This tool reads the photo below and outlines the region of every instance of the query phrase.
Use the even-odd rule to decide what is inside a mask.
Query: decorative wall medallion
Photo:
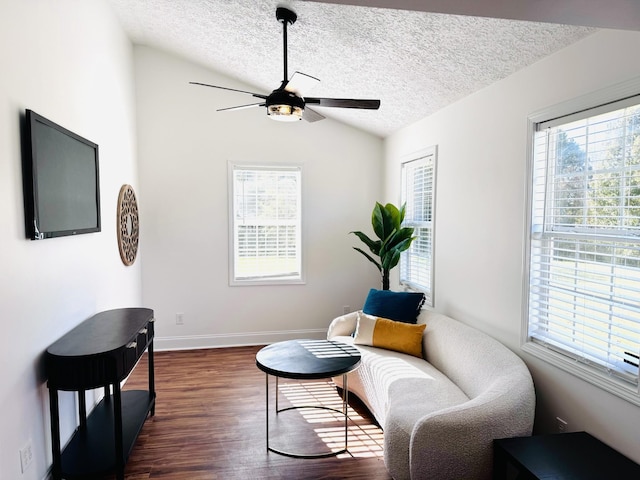
[[[138,249],[139,233],[139,223],[138,208],[135,194],[133,189],[129,184],[124,184],[121,188],[119,193],[117,209],[117,234],[119,251],[123,263],[128,266],[132,265],[135,261]]]

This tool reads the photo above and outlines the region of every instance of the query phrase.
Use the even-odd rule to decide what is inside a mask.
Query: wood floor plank
[[[260,348],[254,346],[155,353],[156,400],[156,416],[148,418],[132,451],[125,472],[127,480],[231,480],[235,479],[278,480],[330,480],[335,479],[370,480],[391,480],[382,461],[383,434],[369,413],[355,397],[349,397],[349,453],[323,459],[296,459],[268,452],[266,446],[265,374],[255,366],[255,355]],[[269,415],[271,446],[289,451],[313,453],[343,448],[344,442],[344,417],[325,410],[305,409]],[[319,404],[341,409],[341,400],[335,387],[324,382],[312,381],[305,382],[280,380],[279,406]],[[124,389],[147,389],[147,363],[144,357],[127,381]],[[270,383],[270,409],[274,409],[275,383]]]

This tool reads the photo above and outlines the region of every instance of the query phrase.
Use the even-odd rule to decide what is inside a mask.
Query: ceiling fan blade
[[[296,71],[291,77],[284,88],[287,91],[295,93],[304,95],[310,93],[311,91],[320,81],[318,78]]]
[[[224,111],[232,111],[245,109],[255,107],[262,106],[266,106],[266,104],[264,103],[253,103],[255,104],[250,104],[238,106],[224,108],[215,110],[219,112]]]
[[[305,120],[311,123],[321,120],[325,119],[327,117],[325,117],[319,113],[307,107],[306,106],[303,112],[303,120]]]
[[[191,84],[205,86],[213,88],[221,89],[231,91],[248,94],[258,98],[266,99],[268,97],[265,95],[236,89],[225,87],[214,85],[207,84],[196,82],[188,82]]]
[[[370,109],[377,110],[380,106],[380,100],[366,99],[346,99],[324,98],[311,98],[305,97],[305,103],[325,107],[349,108],[358,109]]]

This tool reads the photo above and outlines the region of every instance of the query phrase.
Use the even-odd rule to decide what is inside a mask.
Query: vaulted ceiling
[[[376,111],[315,107],[321,114],[384,137],[595,32],[597,27],[634,28],[640,16],[632,17],[638,6],[623,14],[609,2],[602,2],[608,8],[586,9],[574,14],[557,6],[586,0],[511,0],[507,9],[503,1],[472,2],[460,0],[374,0],[325,2],[291,1],[284,4],[298,13],[298,21],[288,29],[289,72],[299,71],[321,79],[311,92],[301,92],[314,97],[379,98],[382,106]],[[169,51],[248,84],[256,92],[267,93],[279,86],[283,75],[282,25],[275,19],[275,8],[283,3],[272,0],[108,0],[134,43]],[[236,92],[226,92],[219,108],[252,103],[252,98]],[[221,112],[216,115],[266,115],[264,108],[238,112]],[[628,0],[610,0],[614,3],[629,4]],[[203,97],[211,93],[208,89],[202,88]],[[559,21],[578,25],[550,23]],[[540,8],[529,8],[534,3]]]

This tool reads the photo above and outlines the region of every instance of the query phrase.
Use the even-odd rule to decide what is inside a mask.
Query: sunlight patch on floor
[[[324,407],[323,409],[311,408],[298,410],[301,416],[310,424],[318,425],[314,430],[316,434],[332,452],[344,449],[345,437],[343,406],[343,399],[338,393],[334,383],[323,381],[307,381],[305,382],[284,382],[279,384],[280,397],[285,399],[294,407]],[[337,458],[349,458],[356,457],[360,458],[383,457],[383,433],[382,429],[360,414],[349,405],[347,409],[348,417],[348,452],[338,455]],[[284,409],[284,404],[279,406]]]

